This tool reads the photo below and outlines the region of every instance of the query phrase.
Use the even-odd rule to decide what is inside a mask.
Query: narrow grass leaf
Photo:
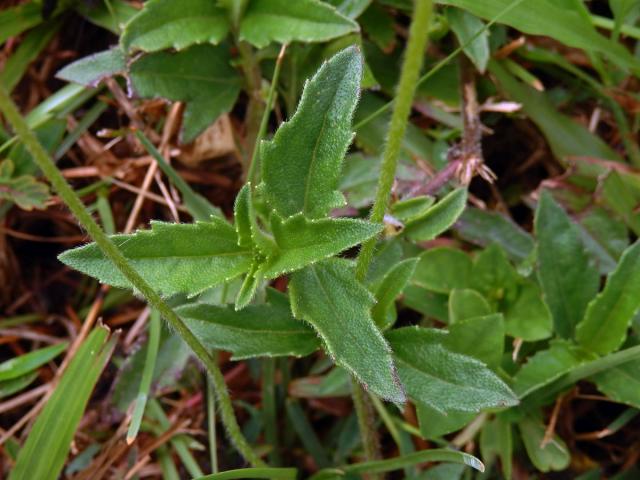
[[[263,180],[262,186],[268,205],[284,218],[301,212],[310,218],[324,217],[331,209],[344,205],[344,197],[337,189],[344,156],[352,139],[351,121],[358,100],[363,66],[362,56],[356,47],[349,47],[328,60],[306,84],[297,111],[289,121],[282,124],[271,141],[263,143],[261,149]],[[293,5],[287,1],[287,10]]]
[[[175,224],[152,221],[151,230],[144,230],[128,235],[113,235],[112,239],[138,273],[161,293],[167,295],[179,293],[194,295],[206,289],[223,283],[248,271],[252,260],[252,254],[250,250],[238,246],[236,233],[233,227],[221,219],[213,218],[211,222],[200,222],[193,224]],[[110,261],[106,259],[96,245],[93,243],[62,253],[59,258],[65,264],[97,279],[103,283],[124,288],[132,288],[129,283]]]
[[[180,50],[193,45],[207,42],[216,44],[225,38],[229,30],[229,22],[227,12],[215,3],[207,0],[182,0],[178,3],[172,0],[150,0],[145,2],[142,10],[127,23],[120,40],[124,50],[128,52],[133,49],[137,49],[149,52],[171,48]]]
[[[393,349],[399,375],[410,398],[416,402],[423,403],[443,413],[451,411],[477,412],[485,408],[506,407],[516,405],[518,401],[515,395],[504,382],[481,362],[468,356],[453,352],[448,348],[449,336],[445,331],[415,327],[406,327],[388,332],[387,337]]]
[[[0,381],[0,399],[4,398],[18,392],[22,390],[31,384],[39,375],[37,371],[33,371],[18,377],[7,380]]]
[[[234,360],[257,357],[292,356],[300,357],[308,355],[319,348],[319,341],[314,331],[302,322],[292,318],[289,306],[272,304],[250,305],[237,312],[230,306],[220,306],[205,304],[194,304],[178,307],[176,311],[196,336],[209,348],[232,352]]]
[[[618,349],[624,342],[627,336],[627,331],[640,307],[640,241],[628,248],[622,256],[616,270],[609,275],[604,290],[594,299],[590,303],[586,311],[584,319],[578,324],[576,331],[576,340],[585,348],[601,355],[605,355]]]
[[[576,228],[566,212],[553,198],[547,190],[542,191],[535,217],[535,226],[538,242],[538,275],[546,303],[551,311],[556,332],[562,337],[568,338],[573,335],[575,327],[582,319],[588,304],[598,292],[600,278],[598,272],[590,262]]]
[[[17,36],[28,29],[37,25],[42,22],[42,18],[41,11],[42,7],[39,3],[31,1],[32,2],[25,2],[15,6],[6,9],[0,13],[0,44],[4,44],[9,38]]]
[[[0,381],[15,379],[35,370],[56,357],[68,347],[67,341],[47,347],[41,348],[0,363]]]
[[[83,414],[92,391],[115,346],[116,337],[108,338],[108,330],[104,327],[97,327],[88,336],[76,353],[51,397],[38,417],[24,445],[20,451],[15,466],[9,476],[9,480],[35,480],[57,478],[62,470],[72,442],[74,434]]]
[[[385,399],[398,403],[405,403],[405,394],[397,376],[389,345],[382,335],[371,317],[370,311],[375,301],[370,292],[356,280],[353,267],[343,260],[334,259],[321,262],[294,273],[291,277],[290,290],[292,309],[295,316],[309,322],[321,337],[328,352],[337,364],[351,372],[368,390]]]
[[[232,470],[199,477],[193,480],[224,480],[247,479],[259,479],[282,480],[295,480],[297,477],[297,469],[293,468],[268,468],[248,468]]]
[[[317,0],[297,0],[293,2],[285,0],[252,0],[249,4],[242,19],[240,27],[240,38],[258,47],[263,47],[274,41],[281,43],[289,43],[293,41],[314,42],[326,41],[358,30],[358,24],[340,13],[331,6]]]

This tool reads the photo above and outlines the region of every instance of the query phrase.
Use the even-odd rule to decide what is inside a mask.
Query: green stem
[[[211,354],[193,334],[182,320],[162,298],[137,272],[129,263],[114,243],[102,230],[85,208],[82,202],[62,175],[26,123],[4,88],[0,86],[0,110],[12,125],[16,133],[48,180],[81,225],[95,242],[102,252],[134,287],[142,294],[151,306],[159,312],[183,339],[201,361],[211,377],[220,406],[221,418],[231,441],[242,456],[253,465],[263,467],[264,463],[253,450],[243,435],[237,422],[223,376]]]
[[[385,146],[376,196],[370,215],[371,223],[382,223],[389,202],[389,198],[395,175],[398,159],[418,80],[424,57],[424,51],[427,44],[429,23],[432,11],[432,0],[417,0],[410,29],[408,41],[399,81]],[[356,272],[358,279],[363,280],[370,264],[376,242],[374,238],[364,243],[358,258]]]
[[[244,170],[248,177],[250,157],[250,152],[256,141],[265,109],[265,104],[263,98],[261,98],[261,85],[262,77],[258,60],[256,58],[252,47],[247,42],[239,41],[237,44],[240,55],[242,68],[246,84],[246,92],[248,96],[248,100],[245,119],[246,129],[243,156]]]
[[[376,196],[370,215],[371,223],[382,223],[388,204],[397,166],[398,158],[424,57],[424,51],[427,44],[429,23],[432,11],[432,0],[416,0],[409,36],[388,131]],[[378,445],[371,409],[366,401],[365,393],[357,382],[353,380],[353,399],[367,460],[377,459]],[[377,239],[373,238],[363,244],[357,259],[356,275],[359,280],[365,279],[372,258]]]
[[[352,386],[352,397],[356,413],[361,439],[363,445],[366,461],[372,461],[380,458],[380,448],[379,441],[375,425],[375,420],[370,402],[367,397],[367,394],[356,379],[352,376],[351,380]],[[375,475],[372,479],[377,477]]]
[[[267,442],[272,448],[269,456],[270,464],[277,466],[281,463],[278,447],[277,416],[276,394],[275,387],[275,359],[267,357],[262,360],[262,402],[265,433],[265,438]]]
[[[265,110],[264,110],[253,148],[252,156],[250,162],[247,175],[247,181],[254,185],[256,184],[256,175],[258,171],[260,144],[266,133],[268,122],[273,105],[276,90],[279,78],[282,62],[287,45],[283,44],[277,58],[269,91]]]

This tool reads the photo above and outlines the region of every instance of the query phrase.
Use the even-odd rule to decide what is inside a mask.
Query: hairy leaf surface
[[[121,44],[126,52],[134,48],[149,52],[172,48],[179,50],[198,43],[218,43],[227,35],[229,28],[227,12],[213,1],[205,0],[181,0],[177,2],[173,0],[148,0],[141,11],[127,24],[121,37]]]
[[[277,247],[267,259],[262,274],[267,278],[275,278],[287,272],[293,271],[321,260],[335,255],[372,237],[380,232],[383,227],[363,220],[344,218],[331,218],[316,220],[309,220],[301,214],[283,220],[273,214],[271,223],[273,236]]]
[[[263,47],[273,41],[281,43],[289,43],[293,41],[316,42],[329,40],[358,30],[358,24],[341,14],[331,6],[317,0],[296,0],[292,2],[285,0],[250,0],[240,26],[240,38],[249,42],[258,47]]]
[[[230,67],[228,50],[225,46],[197,45],[176,53],[160,52],[147,55],[136,61],[130,67],[129,74],[133,89],[140,96],[146,98],[164,97],[170,100],[186,102],[186,108],[183,116],[182,139],[186,144],[191,141],[220,115],[230,110],[240,92],[241,80],[234,68]]]
[[[535,218],[535,226],[538,242],[538,274],[546,302],[552,314],[556,332],[561,336],[567,338],[572,336],[575,327],[583,317],[588,304],[598,291],[599,285],[599,273],[591,264],[575,227],[566,212],[555,201],[546,189],[541,195]]]
[[[584,318],[578,325],[576,331],[576,340],[584,347],[601,355],[605,355],[618,349],[627,337],[627,331],[634,317],[640,308],[640,242],[636,242],[633,246],[629,247],[621,258],[616,270],[609,275],[604,290],[589,304]]]
[[[410,258],[399,263],[392,268],[383,278],[374,293],[377,301],[372,310],[372,316],[379,328],[384,329],[388,328],[395,322],[396,318],[395,302],[397,297],[401,294],[413,275],[418,259],[416,258]]]
[[[103,79],[124,72],[126,68],[125,56],[123,52],[120,48],[113,48],[80,59],[68,65],[55,74],[57,78],[71,82],[79,83],[88,87],[94,87]]]
[[[407,327],[390,331],[387,337],[393,348],[399,374],[408,394],[414,401],[426,404],[443,413],[450,411],[476,412],[484,408],[513,406],[519,402],[507,385],[481,362],[467,356],[453,352],[446,347],[448,334],[438,330],[415,327]]]
[[[319,334],[323,341],[328,352],[332,356],[336,363],[349,371],[369,390],[383,398],[398,403],[405,403],[405,393],[397,377],[390,347],[371,318],[370,310],[375,301],[370,292],[356,280],[353,268],[345,260],[331,259],[316,264],[294,273],[291,277],[290,290],[292,310],[296,317],[308,321]]]
[[[338,53],[323,65],[306,85],[297,110],[291,120],[281,125],[271,142],[263,142],[261,150],[263,174],[263,189],[268,205],[282,217],[287,217],[301,212],[310,218],[324,217],[332,208],[344,205],[344,198],[337,188],[344,156],[352,138],[351,121],[358,99],[363,66],[362,58],[356,47],[350,47]]]
[[[293,318],[288,306],[265,304],[248,306],[239,312],[230,306],[219,306],[200,303],[178,307],[176,311],[200,341],[207,347],[232,352],[234,360],[263,356],[305,356],[319,348],[319,341],[314,331],[302,322]]]
[[[225,282],[247,271],[251,265],[252,255],[250,250],[238,246],[236,233],[232,226],[220,219],[213,219],[209,223],[200,222],[193,224],[177,224],[158,222],[152,222],[151,230],[140,231],[129,235],[113,235],[112,239],[130,263],[142,277],[161,293],[167,295],[179,293],[194,295],[208,288]],[[59,258],[64,263],[107,284],[125,288],[132,288],[129,283],[112,263],[105,258],[95,243],[64,252]]]
[[[431,240],[447,230],[454,224],[465,208],[467,197],[467,192],[466,188],[459,188],[448,194],[433,206],[428,209],[424,215],[411,221],[405,228],[404,233],[411,239],[415,241],[424,241]]]

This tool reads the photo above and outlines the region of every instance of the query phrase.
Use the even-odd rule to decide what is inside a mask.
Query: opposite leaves
[[[151,230],[137,232],[130,235],[113,235],[112,239],[130,263],[142,277],[161,293],[167,295],[179,293],[195,295],[210,287],[223,283],[245,272],[250,268],[253,253],[248,249],[238,246],[236,233],[233,227],[221,219],[212,218],[211,222],[200,222],[193,224],[176,224],[153,222]],[[124,288],[132,288],[128,282],[111,262],[105,258],[96,243],[64,252],[59,258],[65,264],[97,279],[103,283]]]
[[[337,189],[344,156],[352,139],[351,122],[358,98],[363,67],[362,57],[356,47],[350,47],[337,54],[324,64],[306,85],[297,110],[291,120],[281,125],[271,142],[263,142],[261,150],[263,177],[262,188],[267,202],[283,219],[301,212],[309,218],[322,218],[333,208],[343,205],[345,199]]]
[[[318,333],[322,339],[328,352],[332,356],[336,363],[349,371],[369,390],[387,400],[404,404],[405,394],[396,374],[390,347],[371,318],[371,308],[375,301],[370,292],[356,280],[353,268],[345,260],[331,259],[308,267],[291,275],[290,291],[292,311],[296,317],[308,321]]]

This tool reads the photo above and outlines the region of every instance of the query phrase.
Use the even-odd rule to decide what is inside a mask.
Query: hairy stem
[[[408,41],[399,81],[388,131],[375,200],[370,215],[371,223],[382,223],[388,205],[402,143],[424,57],[424,51],[427,44],[429,23],[432,11],[432,0],[417,0],[410,29]],[[376,239],[372,238],[364,244],[358,257],[356,272],[357,276],[360,280],[364,279],[373,255]]]
[[[17,135],[53,187],[81,225],[95,242],[105,256],[110,260],[129,282],[133,285],[183,339],[204,365],[211,378],[220,407],[221,419],[227,430],[229,437],[241,455],[252,465],[263,467],[264,463],[253,450],[243,435],[237,422],[223,376],[213,357],[203,344],[197,339],[180,318],[162,298],[137,272],[129,263],[117,247],[103,231],[88,212],[80,199],[62,175],[26,123],[4,88],[0,85],[0,110],[12,125]]]

